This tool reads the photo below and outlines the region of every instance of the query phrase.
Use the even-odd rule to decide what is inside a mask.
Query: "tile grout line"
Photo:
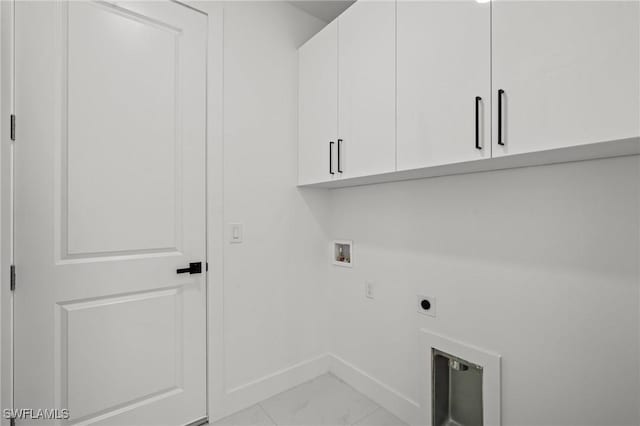
[[[374,401],[372,401],[376,404],[376,408],[372,411],[366,414],[362,417],[358,419],[349,425],[349,426],[353,426],[366,419],[382,409],[384,408],[378,404]]]
[[[262,403],[264,401],[260,401],[262,402],[257,403],[258,406],[267,417],[272,423],[273,425],[278,426],[278,425],[268,412],[263,406]]]
[[[371,416],[376,413],[381,409],[381,407],[377,407],[373,412],[367,414],[363,417],[350,424],[349,426],[354,426],[370,417]]]
[[[344,385],[352,390],[358,394],[362,395],[367,399],[371,401],[375,406],[374,410],[366,414],[352,423],[347,426],[354,426],[359,422],[367,418],[375,413],[380,410],[387,410],[376,401],[371,398],[358,390],[350,384],[345,381],[336,375],[332,372],[325,373],[334,378]]]
[[[387,410],[375,401],[365,395],[343,380],[329,372],[324,374],[331,377],[347,388],[371,401],[374,405],[371,411],[366,412],[361,416],[343,426],[354,426],[379,412]],[[268,398],[255,404],[263,413],[274,426],[284,426],[275,421],[263,404]],[[303,385],[312,382],[323,375],[321,375],[302,384],[281,392],[281,394],[285,393]]]

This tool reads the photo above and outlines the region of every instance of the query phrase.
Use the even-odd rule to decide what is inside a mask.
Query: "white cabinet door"
[[[492,2],[493,82],[493,157],[632,137],[640,135],[639,82],[640,71],[639,67],[640,41],[639,36],[640,14],[638,1],[528,1],[499,0]],[[498,106],[498,91],[502,91],[500,112]]]
[[[479,3],[474,0],[450,1],[414,0],[399,0],[397,6],[397,88],[398,92],[397,105],[397,167],[402,170],[473,160],[491,157],[490,128],[490,98],[491,18],[490,3]]]
[[[339,62],[339,136],[341,140],[339,149],[340,165],[343,178],[376,174],[395,170],[395,82],[395,1],[374,1],[360,0],[338,17],[339,33],[338,41]]]
[[[330,180],[337,177],[338,75],[338,24],[335,20],[299,49],[299,178],[299,184],[311,184]]]
[[[15,2],[15,109],[22,123],[15,146],[15,259],[18,281],[14,296],[15,406],[21,408],[69,409],[70,419],[57,424],[143,425],[184,425],[206,417],[206,229],[205,225],[206,63],[207,16],[175,2]],[[201,262],[201,273],[177,273],[192,262]],[[34,424],[42,421],[17,420],[19,424]]]

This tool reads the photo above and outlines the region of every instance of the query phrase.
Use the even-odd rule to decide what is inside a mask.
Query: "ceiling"
[[[356,0],[293,0],[288,2],[321,20],[328,23],[334,19],[346,9],[353,4]]]

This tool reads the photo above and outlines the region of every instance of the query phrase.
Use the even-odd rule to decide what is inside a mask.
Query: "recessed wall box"
[[[483,367],[436,349],[432,349],[432,426],[469,425],[483,426]]]
[[[333,260],[333,264],[338,266],[351,267],[353,262],[353,245],[352,241],[346,240],[337,240],[333,242],[333,248],[332,252]]]

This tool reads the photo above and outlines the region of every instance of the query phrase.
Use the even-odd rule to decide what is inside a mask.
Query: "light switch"
[[[230,226],[230,243],[242,243],[243,239],[243,225],[239,223],[231,223]]]

